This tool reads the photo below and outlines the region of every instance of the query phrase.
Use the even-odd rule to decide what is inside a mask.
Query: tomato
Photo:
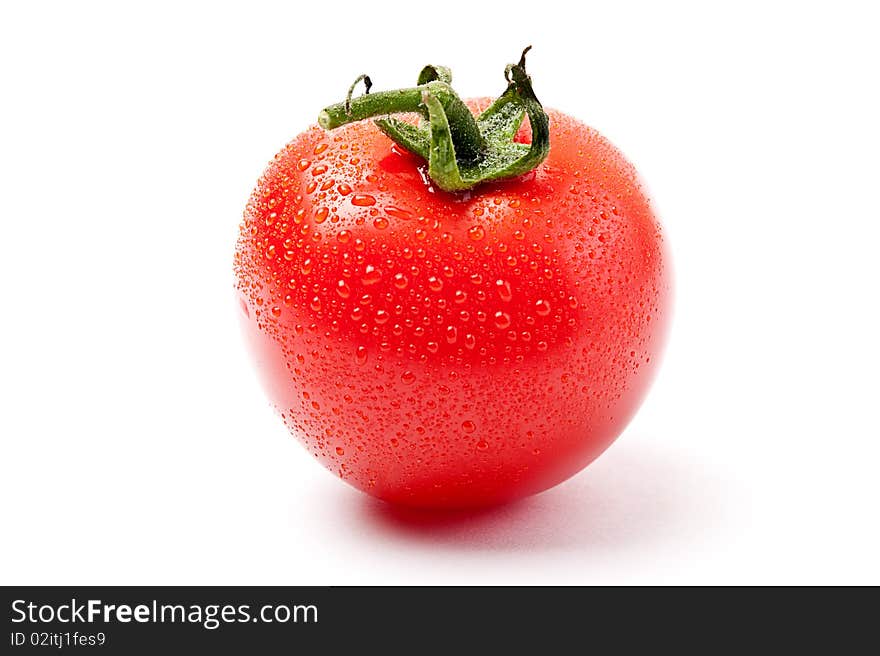
[[[433,185],[420,158],[400,148],[370,122],[353,122],[330,132],[314,126],[295,138],[270,163],[247,204],[235,255],[235,269],[245,331],[268,395],[289,428],[321,463],[356,488],[387,501],[420,507],[466,507],[498,503],[542,491],[575,474],[605,450],[627,425],[645,395],[662,350],[669,311],[669,260],[661,230],[633,166],[598,132],[561,112],[549,110],[550,154],[530,173],[479,185],[469,191],[448,193]],[[529,143],[530,127],[524,123],[515,141]],[[488,106],[487,98],[467,102],[472,111]]]

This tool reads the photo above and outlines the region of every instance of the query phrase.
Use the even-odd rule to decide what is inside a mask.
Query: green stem
[[[349,101],[329,106],[322,111],[318,120],[319,125],[329,130],[350,123],[373,117],[399,113],[419,113],[426,116],[426,110],[422,100],[422,94],[427,89],[439,100],[449,120],[452,137],[458,157],[466,161],[473,161],[485,150],[485,143],[472,113],[447,83],[437,80],[433,80],[417,87],[374,93],[369,93]]]
[[[450,86],[452,78],[448,68],[427,65],[420,73],[417,87],[370,93],[372,82],[367,75],[359,76],[350,89],[346,101],[324,108],[317,121],[321,127],[331,130],[346,124],[374,117],[379,128],[398,144],[428,161],[428,175],[442,190],[455,191],[472,188],[482,182],[520,175],[537,167],[549,154],[549,120],[531,87],[531,81],[525,70],[526,48],[518,64],[508,65],[504,71],[509,87],[480,117],[475,117]],[[517,144],[513,140],[525,115],[529,118],[533,136],[531,144]],[[418,113],[422,118],[418,126],[388,116],[399,113]],[[357,98],[351,98],[353,90],[363,80],[367,93]]]
[[[331,130],[346,124],[363,120],[371,117],[395,113],[424,112],[421,103],[421,88],[415,88],[403,89],[367,94],[354,99],[350,103],[342,102],[327,107],[319,114],[318,123],[324,129]]]

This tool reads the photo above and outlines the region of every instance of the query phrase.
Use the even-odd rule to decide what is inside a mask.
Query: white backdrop
[[[520,3],[445,3],[435,12],[413,2],[349,3],[148,3],[5,3],[0,11],[0,176],[2,305],[0,455],[0,584],[711,583],[880,583],[878,376],[878,246],[880,242],[877,20],[866,3],[737,3],[724,11],[709,3]],[[380,89],[408,85],[425,62],[449,64],[462,96],[493,95],[504,89],[500,71],[531,42],[529,67],[540,99],[597,127],[626,153],[644,175],[676,256],[677,304],[670,346],[657,383],[640,413],[616,444],[581,475],[541,496],[483,514],[432,518],[396,512],[345,486],[314,462],[274,416],[257,382],[239,334],[230,270],[237,225],[248,194],[268,159],[365,70]]]

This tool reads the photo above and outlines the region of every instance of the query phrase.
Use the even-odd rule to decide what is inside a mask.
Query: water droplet
[[[468,230],[468,234],[469,238],[475,241],[479,241],[485,238],[485,231],[483,227],[479,225],[475,225]]]
[[[412,384],[415,380],[415,375],[410,371],[406,371],[401,374],[401,379],[403,383],[408,385]]]
[[[454,344],[457,340],[457,327],[449,325],[446,329],[446,339],[449,344]]]
[[[489,445],[486,441],[481,439],[476,443],[476,447],[480,450],[485,450],[487,449]]]
[[[335,451],[338,456],[343,456],[344,454],[345,453],[343,448],[341,447],[336,447]]]
[[[312,270],[313,266],[313,262],[311,258],[306,258],[301,264],[300,268],[302,275],[308,275]]]
[[[367,360],[367,349],[363,346],[359,346],[356,351],[356,363],[359,365],[364,365]]]
[[[325,173],[328,169],[327,165],[323,164],[319,164],[312,168],[312,176],[317,176]]]
[[[336,238],[340,243],[344,244],[349,242],[351,238],[352,234],[349,230],[342,230],[336,234]]]
[[[346,196],[352,192],[352,188],[347,183],[341,183],[337,188],[340,195]]]
[[[535,312],[540,316],[546,316],[551,312],[551,307],[548,301],[541,299],[535,302]]]
[[[476,430],[476,426],[474,422],[470,420],[466,420],[461,423],[462,430],[466,433],[472,433]]]
[[[429,341],[426,345],[427,350],[431,353],[437,353],[439,349],[439,344],[435,341]]]
[[[313,311],[318,312],[320,311],[322,306],[321,301],[319,297],[316,296],[311,299],[310,306]]]
[[[495,281],[496,289],[501,299],[506,302],[510,301],[512,297],[512,293],[511,288],[508,282],[504,280],[500,279]]]
[[[401,273],[396,273],[393,278],[393,283],[396,288],[401,289],[405,289],[408,285],[408,280],[406,276]]]
[[[375,205],[376,201],[375,197],[369,194],[365,194],[357,193],[352,196],[351,200],[351,204],[359,207],[366,207]]]
[[[316,211],[315,216],[315,223],[320,224],[324,222],[327,218],[329,214],[329,210],[325,207],[321,207]]]
[[[473,334],[467,333],[464,339],[464,344],[467,349],[471,350],[475,348],[476,344],[476,339]]]
[[[496,327],[500,329],[505,329],[509,327],[511,323],[511,317],[506,313],[501,311],[497,311],[494,316],[494,322]]]
[[[390,318],[389,312],[379,309],[376,313],[374,317],[375,324],[382,325],[387,323]]]
[[[387,218],[383,216],[379,216],[374,219],[373,224],[377,229],[383,230],[389,227],[389,222]]]
[[[390,216],[402,220],[408,220],[412,218],[412,214],[408,211],[394,206],[388,206],[383,209]]]
[[[378,283],[381,279],[382,275],[381,271],[376,268],[372,265],[366,265],[364,274],[361,279],[362,284],[366,286],[372,285]]]
[[[275,318],[280,317],[282,310],[279,306],[273,306],[271,309],[271,313]]]
[[[348,284],[343,280],[341,279],[337,282],[336,291],[339,296],[344,299],[349,298],[351,294],[351,290]]]
[[[462,290],[457,290],[454,294],[454,303],[460,304],[464,303],[467,299],[467,293]]]
[[[432,276],[428,278],[428,287],[433,291],[438,292],[442,290],[443,284],[442,280],[441,280],[436,277]]]

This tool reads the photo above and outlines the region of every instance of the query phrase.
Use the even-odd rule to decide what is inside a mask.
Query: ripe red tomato
[[[669,263],[660,228],[632,166],[606,139],[574,118],[550,110],[550,156],[533,172],[456,194],[435,190],[418,158],[398,148],[370,122],[351,123],[329,133],[315,126],[298,136],[279,153],[262,176],[246,208],[234,261],[246,331],[269,396],[287,425],[317,459],[351,485],[381,499],[414,506],[462,507],[497,503],[545,490],[579,471],[607,448],[630,420],[647,391],[662,347],[668,313]],[[516,139],[528,143],[530,132],[524,125]],[[489,104],[484,98],[467,103],[473,109]]]

